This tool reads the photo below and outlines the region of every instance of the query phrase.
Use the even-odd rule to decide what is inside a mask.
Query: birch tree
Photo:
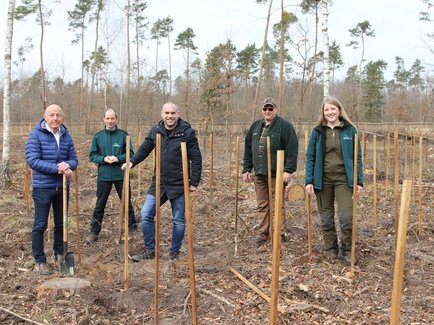
[[[3,111],[3,146],[2,159],[0,169],[0,186],[3,188],[9,188],[12,183],[10,173],[10,138],[11,134],[10,125],[11,97],[11,74],[12,52],[13,29],[15,6],[15,0],[9,0],[7,20],[6,45],[5,48],[4,65],[5,69],[4,74]]]
[[[323,93],[324,97],[329,96],[330,94],[330,54],[329,46],[328,23],[328,17],[329,13],[328,8],[328,0],[322,0],[322,23],[323,45]]]

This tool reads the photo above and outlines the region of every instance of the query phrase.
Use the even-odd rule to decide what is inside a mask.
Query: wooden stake
[[[124,288],[128,290],[129,284],[129,279],[128,275],[129,265],[129,260],[128,256],[129,250],[129,185],[130,163],[130,136],[126,136],[126,166],[124,174],[124,182],[123,180],[124,188],[124,221],[124,257],[125,255],[124,262]]]
[[[229,157],[228,162],[229,166],[228,167],[228,178],[229,192],[233,191],[232,190],[232,134],[229,132],[228,138],[229,136],[228,143],[228,153]],[[237,176],[238,178],[238,175]]]
[[[414,185],[416,180],[415,176],[416,160],[415,156],[416,148],[416,139],[415,135],[411,135],[411,179]],[[411,194],[412,200],[413,205],[415,201],[415,186],[413,186],[412,189],[412,196]]]
[[[75,202],[76,225],[77,229],[76,238],[76,249],[78,258],[78,262],[80,265],[81,261],[81,239],[80,218],[79,197],[79,190],[78,171],[78,167],[74,172]]]
[[[182,163],[183,173],[184,192],[185,208],[187,235],[188,260],[189,264],[190,286],[191,295],[192,303],[192,324],[197,325],[197,308],[196,297],[195,274],[193,244],[192,226],[191,217],[190,192],[189,187],[189,179],[187,150],[185,142],[181,142]]]
[[[214,150],[213,145],[213,134],[210,134],[209,143],[210,141],[210,167],[209,186],[209,196],[208,215],[208,219],[209,227],[212,217],[212,213],[213,193],[213,180],[214,176],[213,165],[213,154]]]
[[[137,165],[137,173],[138,175],[137,180],[138,178],[137,185],[137,197],[141,197],[141,165],[140,163],[138,167]],[[141,132],[139,132],[137,148],[140,146],[140,142],[142,137],[141,134]]]
[[[419,214],[418,223],[418,232],[420,237],[422,234],[422,223],[423,219],[422,210],[422,203],[423,197],[422,190],[423,180],[422,176],[423,158],[423,138],[424,137],[420,136],[419,143],[419,183],[418,204],[418,216]]]
[[[358,164],[359,160],[358,149],[359,151],[358,144],[358,135],[357,132],[354,136],[354,156],[353,161],[354,159],[353,184],[353,196],[352,219],[352,234],[351,257],[351,267],[350,272],[351,276],[354,276],[355,270],[355,248],[357,231],[357,194],[358,172]]]
[[[25,170],[24,187],[24,191],[26,208],[27,216],[29,216],[31,215],[30,206],[30,196],[31,176],[31,170],[26,162],[25,166]]]
[[[279,278],[281,238],[280,234],[282,221],[283,190],[284,157],[284,150],[277,150],[277,159],[275,187],[275,208],[273,245],[272,262],[272,279],[271,290],[270,313],[269,324],[273,325],[277,323],[278,290]]]
[[[397,231],[398,224],[399,204],[399,136],[398,131],[399,130],[395,129],[394,136],[394,221],[395,231]]]
[[[307,152],[308,142],[309,141],[308,138],[309,140],[308,134],[308,130],[305,130],[304,137],[305,144],[304,149],[305,153]]]
[[[390,134],[391,133],[387,132],[385,140],[386,140],[386,145],[385,143],[386,149],[385,147],[386,153],[385,172],[385,195],[386,199],[388,198],[389,184],[389,178],[390,158]]]
[[[407,231],[407,226],[410,202],[412,181],[410,180],[404,180],[401,198],[401,203],[399,217],[399,223],[398,228],[396,249],[394,269],[394,274],[392,294],[391,321],[390,322],[391,325],[399,325],[400,321],[400,309],[402,285],[405,256],[406,237]]]
[[[156,205],[155,228],[155,273],[154,296],[154,316],[155,324],[158,325],[159,323],[159,282],[160,270],[159,266],[160,262],[160,213],[161,192],[160,190],[161,178],[161,134],[157,133],[156,138],[155,156],[156,184]]]
[[[271,147],[270,138],[271,137],[267,136],[267,164],[268,194],[268,199],[269,215],[269,219],[270,227],[269,232],[271,236],[271,240],[273,240],[274,229],[275,225],[274,226],[273,209],[272,185],[271,164]]]
[[[374,133],[373,140],[373,226],[376,227],[377,221],[377,160],[376,153],[377,141],[376,136]]]
[[[239,186],[239,158],[240,154],[239,149],[239,138],[237,135],[236,140],[236,174],[235,195],[235,203],[234,222],[235,228],[234,249],[234,256],[237,257],[238,249],[238,202],[239,196],[238,192]]]
[[[310,257],[312,253],[312,223],[311,208],[311,204],[310,195],[311,194],[307,193],[305,195],[306,200],[307,218],[307,233],[308,249],[308,253]]]

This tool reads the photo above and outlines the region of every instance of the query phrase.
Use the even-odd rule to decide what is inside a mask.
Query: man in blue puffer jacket
[[[50,273],[47,267],[47,261],[44,249],[44,232],[47,228],[48,219],[50,207],[52,206],[54,218],[54,236],[53,249],[56,261],[60,261],[63,253],[63,174],[70,178],[78,165],[78,161],[72,138],[68,130],[62,123],[64,119],[63,109],[59,106],[54,104],[47,107],[44,114],[44,118],[38,123],[30,133],[25,146],[26,160],[32,171],[33,178],[32,181],[35,216],[32,232],[32,253],[36,263],[35,267],[35,271],[41,275],[47,275]]]

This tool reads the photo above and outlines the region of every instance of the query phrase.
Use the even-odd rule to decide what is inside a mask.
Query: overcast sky
[[[355,27],[361,21],[368,20],[375,32],[375,38],[367,38],[365,56],[367,61],[382,59],[388,62],[387,78],[391,79],[395,64],[395,56],[402,57],[408,69],[418,57],[430,72],[434,61],[425,44],[424,34],[434,31],[434,24],[430,24],[419,22],[419,12],[426,9],[420,0],[334,0],[330,7],[329,24],[330,40],[336,40],[341,46],[342,55],[345,66],[340,73],[344,74],[349,66],[357,64],[360,57],[360,52],[345,46],[351,41],[348,30]],[[174,31],[172,35],[172,47],[177,35],[188,27],[192,27],[197,37],[194,41],[199,50],[200,57],[204,59],[205,53],[220,43],[225,43],[227,39],[231,39],[239,51],[245,48],[248,44],[255,43],[259,48],[262,44],[266,13],[268,5],[258,5],[255,0],[160,0],[147,2],[149,6],[146,12],[150,25],[158,19],[169,16],[174,19]],[[61,6],[52,6],[51,0],[44,0],[48,5],[54,8],[51,25],[46,27],[45,46],[46,66],[51,76],[65,74],[66,79],[77,79],[80,75],[80,47],[70,45],[74,34],[69,31],[66,11],[73,8],[76,0],[63,0]],[[39,53],[37,49],[39,42],[39,30],[32,17],[25,22],[15,22],[14,31],[13,60],[18,60],[16,53],[18,46],[23,44],[26,37],[34,37],[35,49],[29,53],[24,68],[25,73],[34,73],[38,68]],[[8,0],[0,0],[0,7],[0,73],[3,78],[3,64]],[[108,0],[110,4],[111,27],[119,25],[113,18],[122,16],[120,8],[125,6],[126,0]],[[117,45],[112,45],[111,54],[118,65],[125,61],[126,51],[119,35]],[[149,71],[153,71],[155,63],[155,51],[151,40],[151,47],[142,49],[142,55],[147,61]],[[183,67],[182,51],[172,51],[172,62],[174,74],[182,72]],[[158,68],[167,68],[167,45],[163,39],[160,49],[161,60]],[[280,1],[275,0],[272,17],[272,25],[279,20]],[[300,1],[284,0],[286,10],[292,12],[299,10],[293,5]],[[92,45],[88,44],[88,54],[92,51]],[[14,76],[18,74],[18,69],[14,67]],[[101,38],[101,46],[106,41]],[[116,27],[111,30],[121,29]]]

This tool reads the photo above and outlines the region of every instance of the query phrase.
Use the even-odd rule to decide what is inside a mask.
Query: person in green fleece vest
[[[87,243],[97,241],[101,230],[105,207],[113,185],[114,185],[120,200],[122,196],[124,173],[121,169],[122,164],[126,162],[126,142],[127,132],[118,128],[116,124],[117,120],[117,115],[115,111],[109,108],[104,113],[103,121],[105,125],[104,129],[96,133],[92,140],[89,157],[90,161],[98,164],[97,191],[97,199],[95,208],[92,216],[90,232],[86,239]],[[130,193],[129,198],[129,231],[137,230],[137,226],[131,198],[131,189],[129,189]],[[133,148],[130,142],[130,157],[134,154]]]
[[[358,153],[354,155],[354,140],[357,130],[347,115],[341,103],[335,97],[326,97],[323,101],[317,126],[315,126],[311,133],[306,153],[305,182],[306,191],[308,195],[315,193],[320,216],[326,256],[335,260],[340,257],[347,266],[351,264],[352,226],[353,186],[357,186],[357,196],[361,193],[363,186],[363,171],[360,144],[358,148]],[[337,204],[341,235],[339,248],[334,216],[335,212],[334,200]],[[358,159],[357,176],[357,184],[354,184],[354,159]]]

